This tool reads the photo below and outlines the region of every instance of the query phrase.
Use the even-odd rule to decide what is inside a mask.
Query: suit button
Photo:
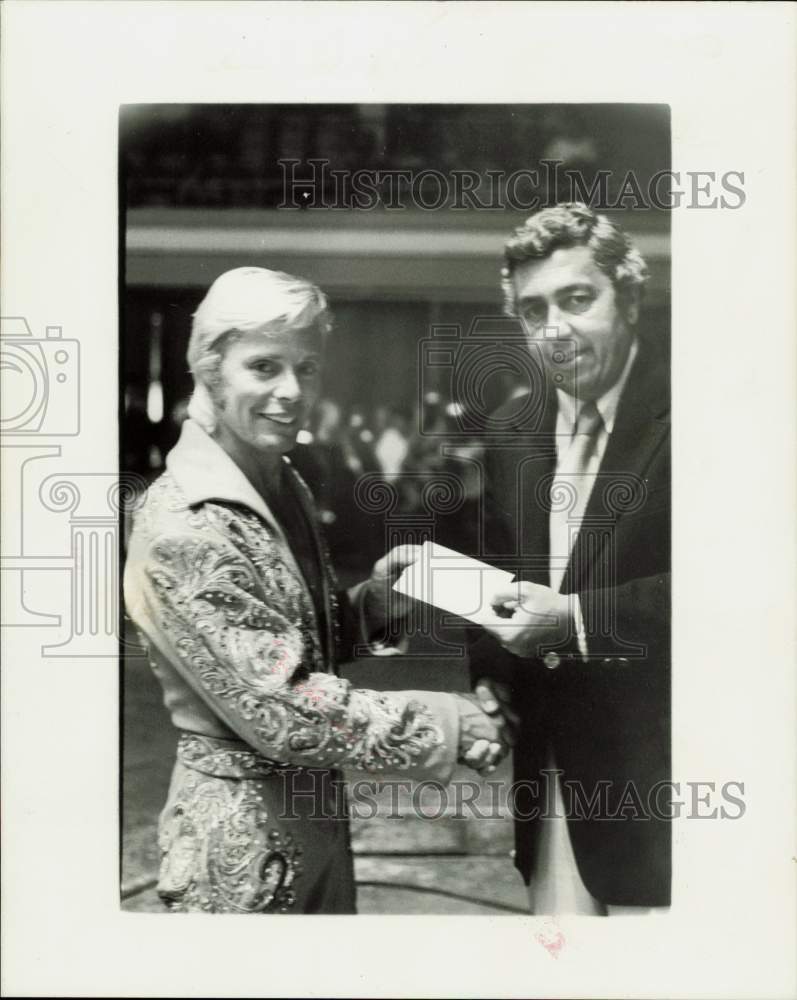
[[[543,657],[543,662],[547,668],[553,670],[560,666],[561,658],[555,651],[550,651]]]

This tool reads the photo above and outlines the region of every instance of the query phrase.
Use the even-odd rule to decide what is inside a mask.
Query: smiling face
[[[637,299],[620,304],[612,281],[595,264],[591,250],[584,245],[556,249],[546,259],[525,261],[517,265],[512,275],[515,292],[517,312],[523,322],[533,349],[539,349],[546,372],[553,385],[583,401],[597,400],[615,384],[623,371],[633,339],[633,329],[638,313]]]
[[[242,334],[231,342],[224,352],[213,392],[217,421],[214,436],[220,445],[242,464],[287,452],[294,447],[297,435],[318,395],[320,376],[321,333],[316,329],[310,328],[277,334],[254,331]]]

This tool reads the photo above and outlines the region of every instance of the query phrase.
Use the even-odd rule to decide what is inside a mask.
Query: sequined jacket
[[[325,628],[320,628],[310,593],[279,524],[237,465],[195,422],[187,420],[179,442],[167,458],[167,471],[151,486],[136,517],[129,545],[124,581],[126,607],[148,647],[152,665],[164,689],[165,704],[177,729],[214,738],[242,740],[269,761],[315,768],[346,766],[382,776],[390,773],[448,782],[456,761],[458,741],[457,711],[454,696],[435,692],[380,692],[358,689],[335,674],[335,661],[351,622],[357,619],[344,596],[336,598],[335,578],[318,533],[312,499],[294,469],[288,469],[312,529],[322,567]]]

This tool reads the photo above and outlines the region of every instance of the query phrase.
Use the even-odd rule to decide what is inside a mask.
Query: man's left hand
[[[500,623],[485,626],[486,630],[498,640],[502,646],[517,656],[527,658],[542,655],[542,648],[559,643],[573,634],[571,603],[572,595],[561,594],[545,586],[525,581],[511,585],[500,591],[492,598],[492,605],[499,615],[506,615],[505,620]]]
[[[393,590],[393,586],[407,566],[411,565],[420,558],[421,546],[406,544],[395,547],[375,563],[370,579],[366,583],[367,590],[365,604],[369,619],[375,625],[382,625],[389,619],[393,620],[400,619],[406,616],[412,604],[412,599]]]

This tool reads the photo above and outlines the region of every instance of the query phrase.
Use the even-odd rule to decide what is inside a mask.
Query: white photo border
[[[559,919],[566,943],[555,959],[535,938],[547,922],[533,917],[302,917],[261,923],[232,917],[165,917],[120,912],[118,894],[118,672],[115,657],[42,659],[36,627],[3,629],[4,991],[7,995],[208,996],[792,996],[795,989],[795,678],[795,242],[794,51],[795,8],[791,5],[420,3],[57,3],[9,0],[2,11],[2,316],[26,317],[35,337],[54,326],[81,344],[81,432],[61,444],[73,475],[115,474],[117,462],[117,132],[119,104],[153,102],[649,102],[672,106],[673,170],[744,171],[746,202],[738,211],[680,209],[672,212],[674,503],[674,775],[696,780],[744,780],[747,811],[739,822],[676,822],[673,908],[664,918]],[[13,534],[18,497],[3,503],[4,545]],[[46,580],[37,596],[46,607]]]

